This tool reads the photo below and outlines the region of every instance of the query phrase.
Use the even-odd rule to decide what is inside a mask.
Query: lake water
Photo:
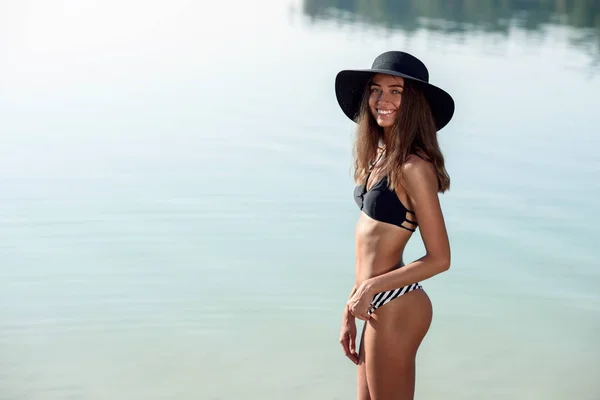
[[[398,2],[334,1],[192,2],[66,0],[59,2],[26,1],[0,3],[0,236],[0,400],[127,399],[355,399],[355,366],[344,357],[338,341],[341,313],[352,284],[354,268],[353,230],[359,212],[353,201],[350,175],[353,126],[336,104],[333,86],[335,74],[343,68],[368,68],[375,56],[386,50],[406,50],[427,63],[432,81],[450,92],[458,103],[454,120],[439,135],[453,186],[441,198],[452,247],[452,269],[423,283],[434,303],[434,321],[418,355],[417,399],[600,399],[600,201],[600,7],[593,1],[459,1]],[[420,257],[424,250],[417,233],[409,244],[405,261]]]

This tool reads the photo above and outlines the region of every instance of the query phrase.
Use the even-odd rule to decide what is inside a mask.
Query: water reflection
[[[517,28],[546,37],[550,27],[569,27],[568,39],[571,45],[583,51],[591,57],[594,66],[600,66],[600,2],[593,0],[539,0],[535,1],[509,0],[381,0],[374,2],[366,0],[303,0],[303,12],[314,21],[334,20],[342,23],[370,25],[392,30],[400,30],[410,34],[422,29],[442,34],[463,37],[466,33],[481,32],[508,36],[513,28]]]

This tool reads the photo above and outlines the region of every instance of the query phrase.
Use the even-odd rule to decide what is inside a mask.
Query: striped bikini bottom
[[[367,313],[371,314],[378,308],[386,304],[392,300],[399,297],[404,294],[417,289],[422,289],[422,287],[418,282],[407,286],[383,292],[376,294],[371,302],[371,307]]]

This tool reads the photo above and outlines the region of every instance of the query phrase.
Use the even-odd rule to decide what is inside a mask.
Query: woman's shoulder
[[[433,164],[430,159],[425,153],[421,152],[416,152],[414,153],[410,153],[401,167],[403,172],[408,172],[411,170],[430,169],[434,168]]]
[[[401,168],[401,174],[403,179],[408,186],[409,187],[416,187],[424,185],[437,185],[437,177],[434,165],[432,163],[424,154],[410,154],[402,165]]]

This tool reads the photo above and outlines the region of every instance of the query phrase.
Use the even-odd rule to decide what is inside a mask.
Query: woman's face
[[[369,88],[370,92],[369,99],[369,109],[380,127],[386,128],[391,127],[395,122],[401,103],[401,97],[404,85],[404,78],[383,74],[376,74],[373,79]]]

